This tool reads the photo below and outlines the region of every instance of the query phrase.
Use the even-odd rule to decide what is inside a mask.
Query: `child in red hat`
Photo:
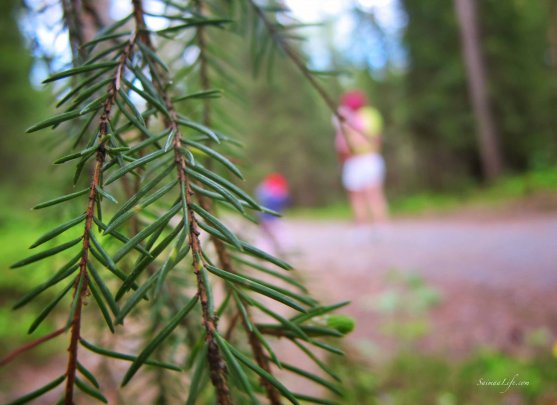
[[[256,197],[263,206],[276,212],[281,213],[287,205],[289,200],[289,188],[288,183],[285,177],[278,173],[270,173],[265,178],[256,190]],[[267,213],[262,213],[259,215],[261,228],[271,245],[273,250],[277,253],[282,253],[282,248],[281,236],[279,221],[277,216]]]

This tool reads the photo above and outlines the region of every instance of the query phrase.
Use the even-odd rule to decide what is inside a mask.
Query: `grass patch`
[[[459,210],[463,208],[476,207],[494,208],[541,194],[557,201],[557,167],[533,171],[520,175],[504,177],[491,185],[470,187],[455,193],[435,193],[427,192],[406,196],[391,198],[389,203],[392,216],[420,215],[436,213],[446,213]],[[352,218],[349,202],[345,201],[323,207],[311,208],[292,208],[286,211],[286,216],[290,218],[301,218],[315,220],[348,220]]]
[[[79,233],[78,229],[69,231],[53,240],[49,241],[33,250],[28,249],[30,245],[42,235],[57,225],[60,217],[68,218],[73,214],[73,209],[68,207],[63,210],[58,209],[40,213],[29,209],[41,198],[27,190],[17,190],[8,186],[3,186],[0,190],[0,270],[2,274],[0,281],[0,343],[5,353],[26,342],[34,339],[52,330],[53,325],[50,319],[46,319],[40,327],[31,335],[27,335],[27,330],[36,317],[57,291],[60,287],[42,293],[32,302],[17,310],[11,310],[17,300],[49,277],[69,259],[68,254],[64,253],[58,255],[50,260],[41,261],[22,268],[10,269],[12,264],[26,257],[55,246],[70,239]],[[65,300],[58,305],[66,305]]]
[[[347,404],[376,405],[384,404],[395,405],[420,404],[445,405],[496,405],[509,403],[524,404],[551,404],[557,402],[557,388],[554,383],[557,378],[557,360],[548,353],[525,359],[516,358],[502,353],[485,350],[476,353],[464,360],[454,361],[438,356],[421,354],[417,351],[400,353],[386,364],[369,366],[357,361],[336,360],[333,366],[345,383],[345,396],[342,402]]]

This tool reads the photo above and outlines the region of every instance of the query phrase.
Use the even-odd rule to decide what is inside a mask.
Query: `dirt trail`
[[[287,220],[283,223],[289,260],[300,270],[314,294],[327,304],[350,299],[353,303],[342,311],[356,318],[357,328],[349,337],[345,348],[351,350],[371,341],[385,353],[394,348],[393,341],[378,331],[384,319],[369,303],[385,291],[388,274],[393,269],[403,273],[414,272],[424,278],[429,285],[439,290],[443,298],[431,314],[430,334],[419,342],[419,349],[438,351],[450,356],[464,354],[484,344],[518,352],[524,347],[524,337],[530,331],[543,326],[557,339],[557,296],[554,292],[557,285],[557,213],[504,217],[490,216],[478,218],[447,217],[435,219],[398,219],[380,230],[358,229],[346,222]],[[21,367],[13,372],[22,383],[11,389],[22,392],[28,391],[24,382],[31,380],[38,384],[63,367],[63,359],[53,359],[53,363],[38,366]],[[273,342],[282,360],[318,371],[304,356],[287,342],[281,340]],[[320,392],[319,387],[285,375],[288,386],[296,391],[315,395]],[[113,370],[120,375],[123,365]]]
[[[359,326],[351,339],[376,338],[377,313],[369,308],[370,299],[384,289],[385,278],[389,271],[414,272],[420,275],[441,292],[443,299],[432,314],[433,328],[431,335],[439,338],[422,341],[423,346],[460,353],[487,344],[505,349],[520,344],[525,333],[536,328],[545,327],[557,338],[557,296],[554,291],[557,286],[557,213],[527,214],[512,217],[482,216],[477,218],[399,219],[379,230],[358,229],[347,222],[285,221],[284,230],[291,252],[290,259],[301,269],[313,291],[328,302],[351,299],[354,303],[345,311],[356,317]]]

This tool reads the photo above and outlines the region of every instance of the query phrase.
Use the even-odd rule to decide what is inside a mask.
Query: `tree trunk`
[[[484,176],[491,181],[501,173],[502,167],[502,159],[499,147],[498,137],[492,113],[490,108],[487,87],[487,80],[485,66],[482,56],[476,10],[476,0],[455,0],[455,8],[459,23],[463,52],[466,68],[469,91],[478,130],[478,141]]]
[[[550,51],[551,63],[554,68],[557,67],[557,1],[553,0],[549,6],[549,11],[550,15],[548,31],[548,38],[550,45]]]
[[[86,52],[80,45],[91,40],[102,27],[110,21],[109,10],[110,0],[62,0],[61,4],[62,6],[69,33],[69,39],[72,51],[74,62],[77,65],[83,62],[86,57]]]

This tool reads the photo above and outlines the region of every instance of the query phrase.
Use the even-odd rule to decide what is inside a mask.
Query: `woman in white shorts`
[[[380,152],[382,124],[382,120],[378,111],[366,105],[365,95],[358,91],[351,91],[343,94],[338,112],[343,119],[341,123],[335,117],[334,122],[337,129],[335,144],[338,155],[343,163],[342,174],[342,183],[348,193],[352,209],[357,223],[361,224],[373,221],[381,223],[387,221],[387,205],[383,190],[383,186],[385,174],[385,164]]]

